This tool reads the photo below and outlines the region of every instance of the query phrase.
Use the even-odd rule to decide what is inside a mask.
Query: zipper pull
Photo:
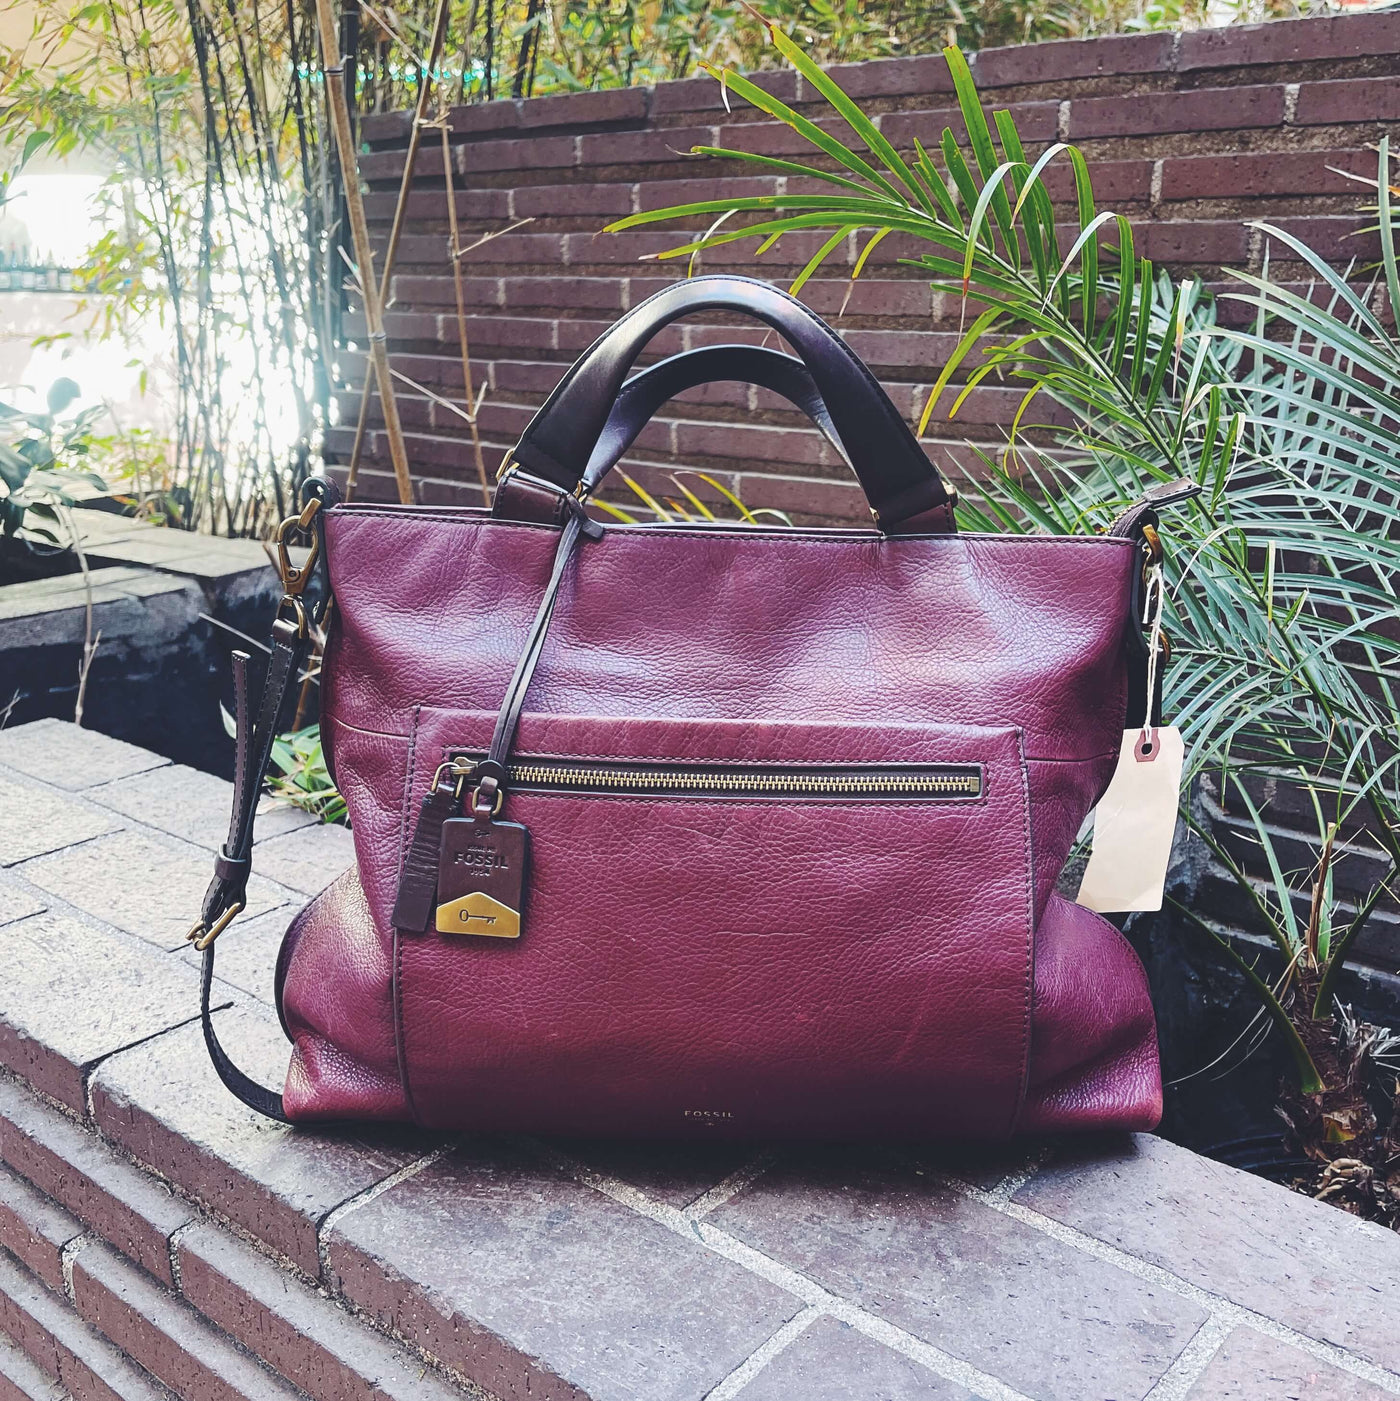
[[[467,816],[451,818],[442,825],[437,884],[435,926],[438,932],[512,939],[520,938],[529,858],[529,832],[523,824],[498,820],[505,797],[502,766],[487,759],[475,769]]]

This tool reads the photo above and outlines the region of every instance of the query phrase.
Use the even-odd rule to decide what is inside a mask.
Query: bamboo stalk
[[[339,60],[337,34],[329,0],[316,0],[316,11],[322,46],[323,75],[331,104],[334,131],[360,278],[371,355],[385,422],[385,429],[401,502],[412,503],[413,495],[404,441],[388,359],[379,288],[374,276],[372,251],[360,188],[358,169],[343,78],[343,62],[330,63],[332,54]]]
[[[427,69],[422,76],[407,149],[404,168],[393,217],[379,288],[380,306],[387,302],[400,239],[406,220],[406,212],[429,99],[434,87],[431,75],[439,63],[444,46],[449,14],[449,0],[438,0]],[[371,364],[366,368],[355,435],[348,468],[345,495],[347,501],[353,498],[366,430],[373,378],[376,371]]]
[[[451,259],[453,272],[459,345],[462,363],[465,395],[475,466],[482,494],[482,506],[491,506],[491,491],[483,456],[478,417],[479,406],[475,395],[466,323],[464,286],[462,265],[464,249],[460,248],[454,184],[451,168],[446,112],[441,114],[440,129],[449,217]]]

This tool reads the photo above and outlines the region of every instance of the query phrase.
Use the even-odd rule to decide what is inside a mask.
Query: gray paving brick
[[[1379,1401],[1391,1394],[1299,1350],[1245,1327],[1230,1333],[1214,1359],[1187,1394],[1187,1401]]]
[[[167,764],[166,758],[88,728],[55,719],[42,719],[26,724],[0,729],[0,764],[66,789],[78,790]]]
[[[1154,1137],[1141,1135],[1092,1148],[1084,1145],[1044,1170],[1016,1194],[1019,1202],[1314,1338],[1325,1340],[1395,1371],[1400,1369],[1400,1235]]]
[[[10,865],[114,831],[124,825],[122,819],[113,814],[32,782],[19,782],[0,773],[0,865]]]
[[[420,1359],[402,1349],[316,1290],[297,1281],[266,1257],[218,1228],[204,1225],[182,1235],[179,1244],[182,1295],[203,1315],[252,1350],[316,1401],[343,1401],[351,1397],[374,1401],[452,1401],[463,1393],[430,1373]]]
[[[533,1159],[524,1148],[481,1146],[455,1152],[341,1218],[328,1239],[329,1260],[350,1299],[489,1391],[510,1401],[639,1401],[698,1401],[802,1306],[798,1298]]]
[[[169,1291],[162,1288],[109,1246],[93,1245],[78,1253],[73,1269],[74,1300],[79,1313],[148,1372],[183,1397],[205,1401],[297,1401],[293,1387],[275,1377]]]
[[[317,894],[344,871],[355,859],[353,839],[347,827],[318,823],[280,836],[275,836],[259,843],[254,854],[255,868],[266,876],[309,897]]]
[[[169,1237],[192,1218],[192,1210],[160,1182],[138,1168],[85,1128],[39,1101],[17,1085],[0,1080],[0,1157],[31,1183],[152,1274],[173,1284],[169,1255]]]
[[[163,767],[116,780],[87,790],[85,796],[109,809],[212,851],[219,849],[227,836],[232,790],[229,781],[184,765],[170,764]],[[266,795],[260,804],[255,832],[258,841],[314,823],[315,817],[291,804]]]
[[[116,934],[68,912],[47,912],[0,926],[0,1062],[48,1095],[82,1113],[85,1107],[84,1083],[87,1072],[101,1058],[168,1028],[197,1013],[197,981],[192,971],[138,941]]]
[[[238,918],[219,939],[216,966],[216,980],[238,989],[270,1007],[274,1006],[274,981],[275,965],[284,935],[296,912],[296,905],[284,905],[252,919]],[[202,963],[202,955],[191,945],[186,943],[172,955],[196,971]]]
[[[833,1318],[823,1316],[810,1325],[736,1394],[736,1401],[842,1401],[941,1401],[977,1401],[972,1393]]]
[[[0,1167],[0,1244],[53,1289],[63,1289],[61,1253],[66,1244],[82,1234],[82,1224],[50,1200],[35,1187],[11,1171]]]
[[[46,907],[43,901],[31,892],[6,879],[0,873],[0,926],[42,911]]]
[[[210,1066],[199,1026],[194,1023],[105,1061],[92,1078],[91,1092],[95,1119],[102,1132],[193,1196],[279,1251],[313,1277],[318,1273],[317,1226],[330,1210],[406,1165],[439,1141],[408,1131],[292,1128],[264,1118],[234,1099]],[[240,1065],[268,1086],[281,1086],[289,1051],[273,1013],[251,1004],[216,1013],[221,1040]]]
[[[12,1340],[0,1334],[0,1401],[71,1401],[71,1393],[29,1359]]]
[[[12,1259],[0,1254],[0,1328],[40,1369],[58,1381],[78,1401],[172,1401],[171,1393],[77,1313],[68,1300],[53,1292]]]
[[[196,846],[167,837],[125,829],[26,863],[22,870],[26,879],[96,917],[167,950],[179,947],[197,916],[213,870],[209,854]],[[255,874],[248,884],[246,915],[250,918],[287,902],[287,893]]]
[[[974,1201],[919,1172],[863,1166],[860,1154],[813,1150],[793,1156],[709,1217],[709,1222],[917,1336],[1044,1401],[1081,1401],[1088,1396],[1143,1397],[1193,1335],[1206,1315],[1198,1307]]]

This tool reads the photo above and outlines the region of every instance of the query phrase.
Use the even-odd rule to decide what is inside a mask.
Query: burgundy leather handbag
[[[193,937],[204,950],[205,1034],[219,1074],[240,1098],[278,1119],[397,1119],[435,1128],[671,1136],[1004,1136],[1018,1131],[1154,1127],[1162,1100],[1153,1014],[1142,967],[1118,929],[1054,889],[1077,830],[1110,779],[1125,726],[1150,720],[1145,641],[1135,612],[1158,502],[1139,503],[1101,537],[957,534],[950,493],[878,383],[831,329],[788,295],[748,278],[704,277],[676,283],[623,316],[569,370],[513,450],[491,510],[340,502],[332,484],[315,478],[282,538],[286,590],[256,718],[242,656],[235,661],[239,751],[231,831]],[[870,500],[873,530],[597,524],[583,504],[661,402],[688,386],[718,379],[757,381],[806,411],[846,457]],[[250,868],[253,814],[283,700],[316,628],[306,583],[325,566],[332,597],[322,671],[322,740],[351,815],[357,863],[296,916],[277,962],[277,1000],[293,1053],[281,1096],[254,1084],[225,1057],[208,1014],[215,938],[241,906]],[[772,326],[798,353],[730,345],[681,354],[627,378],[654,333],[687,312],[742,311]],[[294,568],[284,546],[301,531],[318,558]]]

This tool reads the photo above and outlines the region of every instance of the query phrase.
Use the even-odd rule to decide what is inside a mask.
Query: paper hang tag
[[[1095,812],[1092,849],[1076,902],[1098,912],[1157,911],[1162,907],[1164,885],[1178,813],[1179,788],[1184,761],[1184,745],[1180,731],[1173,726],[1145,730],[1137,728],[1124,732],[1116,771]]]

